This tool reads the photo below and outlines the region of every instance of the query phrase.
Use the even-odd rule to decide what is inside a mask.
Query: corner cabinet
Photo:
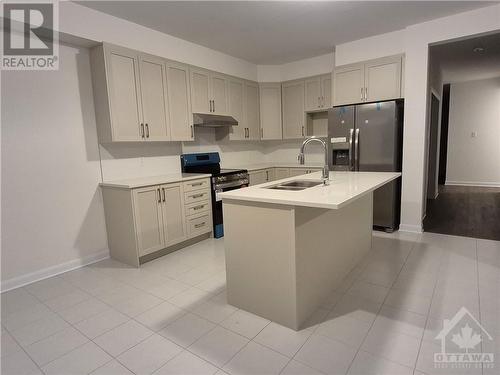
[[[403,56],[397,55],[350,65],[336,67],[334,71],[334,90],[333,95],[334,101],[333,105],[341,105],[395,99],[402,97],[402,70],[404,62]]]
[[[260,116],[261,139],[266,140],[277,140],[283,138],[282,125],[282,104],[281,83],[259,83]]]
[[[154,253],[158,252],[203,234],[211,233],[211,205],[209,189],[210,182],[207,178],[192,181],[163,184],[129,189],[103,186],[103,197],[109,246],[112,258],[137,267],[145,260],[145,256],[154,257]],[[190,190],[190,187],[199,190]]]
[[[318,76],[305,79],[305,111],[311,111],[326,110],[332,105],[331,102],[332,78],[331,74],[327,74]]]
[[[283,139],[291,139],[302,138],[306,136],[305,124],[306,120],[305,113],[305,84],[304,80],[299,80],[295,81],[290,81],[282,84],[282,96],[283,118]]]
[[[228,105],[228,78],[224,75],[207,70],[194,68],[190,69],[191,90],[192,112],[197,113],[214,114],[227,115],[229,111]]]
[[[148,141],[191,140],[191,115],[187,116],[185,112],[189,107],[189,96],[181,94],[188,92],[189,83],[187,79],[179,81],[178,77],[172,76],[173,82],[169,81],[169,73],[173,73],[170,64],[165,59],[105,43],[92,49],[90,53],[95,107],[99,141],[103,143],[115,142]]]

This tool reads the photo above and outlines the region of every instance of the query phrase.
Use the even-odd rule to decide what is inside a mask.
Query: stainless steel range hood
[[[239,122],[231,116],[219,115],[211,114],[197,113],[193,113],[194,126],[212,127],[216,127],[237,126]]]

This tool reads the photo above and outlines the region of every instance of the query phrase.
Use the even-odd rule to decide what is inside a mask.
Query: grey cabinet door
[[[257,83],[245,83],[245,104],[247,135],[247,139],[252,140],[256,140],[260,139],[260,120],[259,92],[259,88]]]
[[[161,207],[161,201],[159,186],[152,186],[133,190],[134,214],[136,225],[136,232],[138,245],[139,257],[161,249],[165,247],[163,225]]]
[[[169,140],[169,130],[167,121],[168,117],[166,81],[165,66],[163,60],[150,55],[141,54],[139,57],[139,65],[141,88],[141,95],[143,114],[145,140],[153,140],[164,141]]]
[[[282,127],[282,106],[281,83],[263,83],[259,85],[260,112],[261,139],[268,140],[275,140],[283,138]]]
[[[190,69],[191,97],[192,113],[211,113],[211,107],[210,102],[211,98],[210,87],[210,74],[208,71],[195,69]]]
[[[161,186],[162,200],[162,209],[163,229],[165,236],[165,244],[168,246],[181,242],[187,238],[186,230],[184,206],[184,201],[182,184],[178,183],[179,184],[169,184]]]
[[[105,49],[107,65],[108,84],[113,141],[137,141],[143,139],[141,126],[142,120],[142,106],[141,102],[138,60],[136,52],[127,50],[127,49],[113,46]]]
[[[191,109],[189,86],[189,71],[187,66],[171,62],[167,62],[166,66],[169,110],[170,120],[170,137],[172,141],[190,141],[194,139],[192,121],[193,121]]]
[[[366,63],[365,66],[365,101],[369,102],[401,98],[401,74],[402,56],[397,56],[395,57],[390,57]]]
[[[313,111],[321,108],[322,99],[321,86],[321,81],[320,77],[313,77],[305,80],[305,111]]]
[[[304,80],[289,82],[282,84],[283,116],[283,139],[296,139],[305,137],[305,122],[304,99],[305,92],[304,87]]]
[[[343,105],[364,102],[364,64],[358,64],[356,65],[348,66],[340,68],[336,68],[334,72],[334,92],[333,97],[334,101],[334,105]]]
[[[229,89],[228,88],[229,96],[228,94],[229,108],[229,114],[233,117],[238,121],[238,125],[230,127],[229,132],[229,138],[232,140],[241,140],[246,139],[247,131],[247,122],[245,117],[244,98],[244,85],[243,81],[232,79],[228,83]]]
[[[229,111],[228,110],[228,80],[225,76],[218,74],[211,73],[210,76],[211,86],[211,90],[212,94],[211,97],[213,101],[212,104],[212,112],[216,114],[227,115]]]

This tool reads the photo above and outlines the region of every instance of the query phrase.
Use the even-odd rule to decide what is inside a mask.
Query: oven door
[[[214,185],[212,192],[212,199],[214,234],[214,238],[219,238],[223,237],[224,233],[223,228],[223,219],[222,200],[218,196],[218,194],[224,192],[234,190],[248,186],[248,180],[238,180]]]

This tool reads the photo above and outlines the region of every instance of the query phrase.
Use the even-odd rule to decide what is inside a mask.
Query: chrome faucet
[[[298,160],[301,165],[303,165],[305,161],[305,157],[304,153],[305,147],[308,143],[315,141],[319,142],[323,146],[325,159],[325,163],[322,170],[322,176],[323,184],[325,185],[329,185],[329,176],[328,157],[328,153],[327,146],[326,142],[319,138],[315,136],[314,136],[307,138],[302,144],[300,148],[300,152],[298,156]]]

